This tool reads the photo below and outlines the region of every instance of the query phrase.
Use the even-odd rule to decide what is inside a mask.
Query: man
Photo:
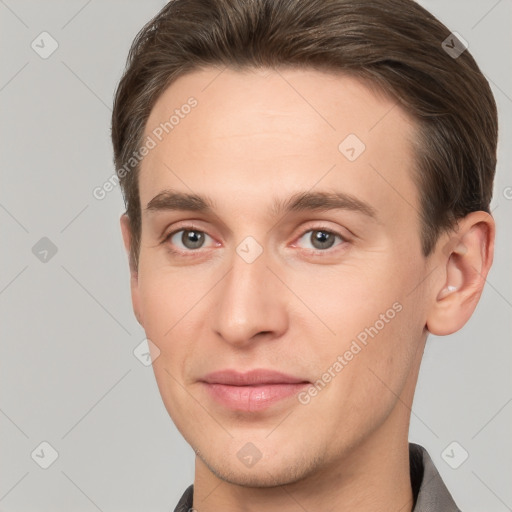
[[[497,116],[491,89],[461,40],[425,10],[410,0],[347,1],[341,0],[173,0],[136,36],[115,99],[112,128],[115,161],[127,208],[120,221],[130,261],[132,298],[135,315],[147,334],[158,388],[171,418],[196,453],[195,479],[174,510],[222,511],[458,511],[425,449],[408,441],[410,410],[427,334],[446,335],[459,330],[473,314],[492,262],[495,226],[489,211],[496,160]]]

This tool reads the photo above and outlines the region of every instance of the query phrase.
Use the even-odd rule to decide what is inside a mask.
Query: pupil
[[[182,241],[186,247],[193,249],[201,246],[204,238],[204,234],[198,231],[184,230],[182,237]]]
[[[314,238],[313,246],[320,249],[330,248],[334,242],[334,238],[331,233],[323,231],[316,231],[312,232],[315,233]],[[319,248],[318,246],[317,242],[319,244]]]

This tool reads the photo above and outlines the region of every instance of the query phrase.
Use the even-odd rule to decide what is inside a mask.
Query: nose
[[[216,293],[212,315],[213,328],[217,336],[221,337],[225,342],[239,348],[247,347],[255,343],[256,339],[271,339],[281,336],[287,328],[288,318],[286,307],[286,289],[282,282],[276,277],[276,271],[268,266],[269,262],[264,251],[255,261],[247,262],[235,252],[233,256],[231,269],[216,288]]]

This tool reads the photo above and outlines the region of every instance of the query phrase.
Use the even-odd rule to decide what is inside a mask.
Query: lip
[[[225,369],[208,374],[200,380],[212,384],[221,384],[235,386],[254,386],[268,384],[295,384],[309,382],[305,379],[296,377],[276,371],[267,369],[255,369],[244,373],[229,369]]]
[[[309,381],[279,372],[265,369],[257,369],[242,373],[234,370],[226,369],[208,374],[200,380],[211,397],[223,406],[232,410],[248,412],[262,411],[282,400],[296,394],[304,387],[310,384]]]

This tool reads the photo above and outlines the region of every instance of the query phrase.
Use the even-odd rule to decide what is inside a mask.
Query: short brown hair
[[[497,108],[488,83],[468,50],[456,57],[441,46],[450,35],[450,30],[426,10],[411,0],[171,0],[137,35],[130,49],[125,70],[116,92],[112,117],[112,137],[115,163],[132,231],[131,264],[137,269],[141,234],[141,209],[138,183],[139,165],[135,165],[131,172],[118,173],[141,144],[146,122],[157,99],[172,82],[186,73],[209,66],[225,66],[238,70],[254,67],[280,68],[287,67],[343,72],[367,81],[397,99],[417,123],[418,131],[414,177],[420,193],[423,255],[430,255],[441,232],[453,227],[456,220],[477,209],[489,212],[496,162],[497,128]]]

